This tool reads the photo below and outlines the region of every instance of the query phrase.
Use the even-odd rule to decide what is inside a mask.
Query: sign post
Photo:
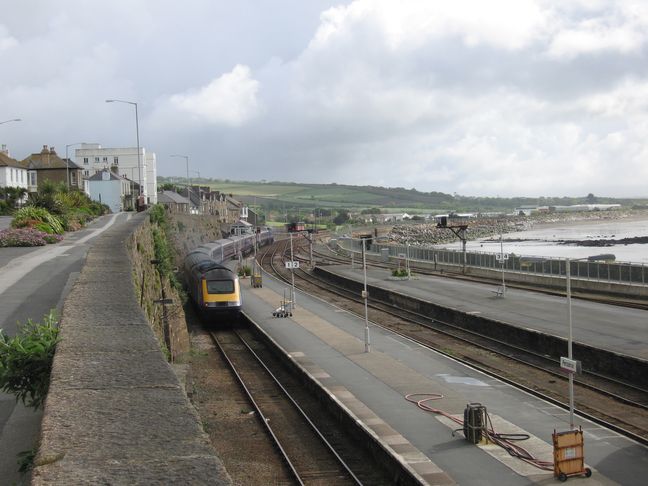
[[[500,262],[502,278],[502,282],[501,291],[497,292],[498,296],[504,297],[506,291],[505,282],[505,273],[504,271],[505,263],[509,258],[509,254],[503,252],[503,244],[502,235],[500,232],[500,254],[495,255],[496,260]]]

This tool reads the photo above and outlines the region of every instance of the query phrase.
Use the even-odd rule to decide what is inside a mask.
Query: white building
[[[28,173],[27,169],[21,166],[18,161],[10,157],[7,149],[5,145],[2,145],[0,152],[0,187],[28,188]]]
[[[126,201],[130,196],[130,181],[113,173],[108,170],[103,170],[95,174],[88,179],[89,193],[91,199],[107,205],[114,214],[124,210],[126,205]]]
[[[145,147],[140,147],[139,158],[136,147],[120,148],[102,148],[100,144],[92,143],[82,143],[81,148],[75,149],[75,161],[84,171],[84,175],[89,178],[99,171],[116,167],[117,173],[141,185],[147,204],[157,204],[156,158],[155,153],[146,151]]]

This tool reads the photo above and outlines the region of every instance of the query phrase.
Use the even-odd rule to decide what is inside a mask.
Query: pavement
[[[543,460],[553,462],[552,432],[569,429],[569,412],[475,370],[374,325],[370,325],[370,352],[365,354],[365,325],[363,319],[298,291],[296,297],[297,306],[292,318],[274,318],[271,312],[278,306],[288,286],[264,275],[263,287],[257,290],[243,284],[243,308],[245,313],[292,357],[327,393],[344,406],[354,419],[399,460],[430,484],[505,484],[509,485],[558,484],[551,472],[541,470],[513,458],[506,452],[494,445],[476,446],[465,441],[461,433],[453,436],[452,430],[459,426],[440,415],[425,412],[404,399],[408,393],[436,393],[443,397],[429,404],[453,416],[461,417],[467,403],[477,402],[486,406],[497,431],[528,434],[531,438],[519,443]],[[576,425],[583,428],[585,439],[585,462],[595,472],[590,479],[570,478],[570,484],[600,485],[605,484],[643,485],[648,471],[648,448],[576,415]]]
[[[6,335],[13,336],[16,332],[19,324],[26,323],[28,319],[39,321],[54,308],[60,316],[63,303],[81,269],[87,252],[96,237],[112,226],[121,224],[131,217],[127,213],[102,216],[80,231],[66,234],[64,240],[58,244],[39,247],[0,248],[0,326]],[[12,395],[0,392],[0,485],[25,483],[30,479],[17,473],[17,454],[32,448],[38,439],[42,412],[26,408]],[[0,217],[0,224],[8,225],[7,217]]]
[[[0,216],[0,230],[6,229],[10,227],[10,224],[13,218],[10,216]]]

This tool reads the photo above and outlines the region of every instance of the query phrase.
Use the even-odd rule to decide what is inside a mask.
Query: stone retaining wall
[[[108,230],[95,240],[79,277],[64,305],[61,322],[60,342],[55,356],[51,384],[44,411],[41,442],[32,479],[32,484],[231,484],[231,480],[214,452],[195,412],[160,348],[136,298],[131,261],[126,248],[126,241],[143,222],[146,215],[139,214],[127,223]]]

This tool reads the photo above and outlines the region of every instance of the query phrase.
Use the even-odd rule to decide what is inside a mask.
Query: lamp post
[[[364,331],[365,345],[365,352],[368,353],[370,352],[370,340],[368,320],[368,303],[367,280],[366,255],[366,240],[364,237],[362,240],[363,272],[364,276],[364,287],[362,295],[364,301],[365,315],[365,327]]]
[[[139,195],[143,194],[142,193],[142,184],[141,161],[141,154],[139,136],[138,108],[137,102],[115,99],[107,99],[105,103],[111,103],[115,102],[129,104],[135,106],[136,135],[137,147],[138,173]]]
[[[568,359],[573,361],[572,342],[573,337],[572,324],[571,284],[570,277],[570,265],[571,261],[568,257],[565,261],[566,265],[566,294],[568,310]],[[573,371],[569,371],[569,412],[570,430],[574,430],[574,388]]]
[[[19,118],[14,118],[16,119],[12,119],[3,121],[0,122],[0,126],[2,124],[13,122],[18,122],[23,121]]]
[[[66,145],[66,171],[67,185],[68,191],[70,188],[69,165],[69,157],[68,153],[69,147],[80,145],[82,144],[80,141],[79,143],[67,144]],[[78,179],[77,181],[77,186],[78,184]]]
[[[568,371],[569,377],[569,397],[570,429],[574,430],[574,399],[573,376],[579,368],[579,363],[573,359],[572,344],[573,339],[572,320],[571,287],[571,270],[570,265],[572,261],[580,261],[584,260],[591,261],[596,261],[609,259],[611,255],[599,255],[574,259],[565,258],[565,263],[566,267],[565,271],[566,281],[566,293],[568,312],[568,360],[561,359],[561,366]]]
[[[186,168],[187,190],[187,197],[189,201],[191,208],[190,189],[189,167],[189,156],[187,155],[177,154],[173,154],[169,156],[172,157],[184,158],[186,163]]]

